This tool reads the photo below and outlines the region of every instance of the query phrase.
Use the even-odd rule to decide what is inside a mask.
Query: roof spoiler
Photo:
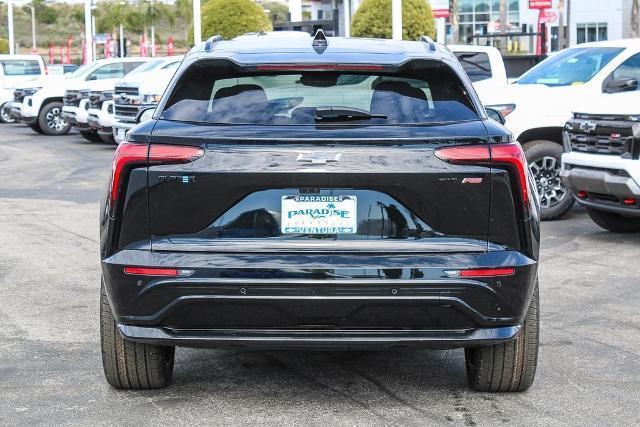
[[[418,41],[424,43],[428,46],[428,50],[434,52],[436,51],[436,44],[433,40],[433,39],[425,35],[423,35],[419,37]]]

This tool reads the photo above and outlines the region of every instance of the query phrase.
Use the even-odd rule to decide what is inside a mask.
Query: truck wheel
[[[82,130],[78,132],[80,133],[80,135],[86,140],[92,142],[101,142],[101,140],[98,135],[94,130]]]
[[[539,140],[537,141],[530,141],[523,146],[530,170],[534,176],[540,198],[540,216],[542,220],[548,220],[560,218],[570,210],[575,201],[570,192],[563,184],[560,177],[561,163],[561,157],[563,150],[562,146],[554,142],[550,141]]]
[[[6,103],[0,105],[0,123],[14,123],[16,119],[14,119],[10,116],[8,108],[6,108]]]
[[[586,207],[587,214],[597,225],[609,231],[620,233],[640,231],[640,218],[630,218],[619,214],[598,210],[590,207]]]
[[[98,136],[101,142],[102,141],[104,143],[111,144],[115,144],[115,140],[112,134],[108,134],[98,133]]]
[[[101,287],[100,308],[100,324],[101,346],[104,373],[107,381],[112,387],[119,389],[154,389],[164,387],[169,383],[173,371],[175,347],[145,344],[128,341],[121,336],[114,321],[103,282]]]
[[[475,390],[489,392],[519,392],[527,390],[533,382],[535,375],[537,363],[539,336],[539,294],[537,281],[531,302],[526,314],[523,326],[516,339],[507,343],[469,348],[465,348],[466,371],[469,384]]]
[[[56,136],[68,133],[70,129],[70,125],[63,119],[61,115],[63,103],[54,101],[43,106],[39,114],[37,123],[42,130],[44,134]]]
[[[40,127],[37,122],[28,126],[35,132],[40,134],[44,134],[43,130]]]

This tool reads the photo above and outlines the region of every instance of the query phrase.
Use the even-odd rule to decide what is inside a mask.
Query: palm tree
[[[184,20],[184,30],[185,40],[189,39],[188,38],[193,19],[193,15],[192,0],[176,0],[175,5],[178,16]]]

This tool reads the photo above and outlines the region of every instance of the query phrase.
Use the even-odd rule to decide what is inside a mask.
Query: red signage
[[[450,14],[448,9],[435,9],[433,10],[432,10],[434,19],[435,18],[446,18],[450,16]]]
[[[450,7],[449,0],[430,0],[429,3],[432,9],[434,19],[435,18],[445,18],[449,17],[449,9]]]
[[[529,9],[539,9],[537,10],[553,8],[552,7],[552,0],[529,0]]]

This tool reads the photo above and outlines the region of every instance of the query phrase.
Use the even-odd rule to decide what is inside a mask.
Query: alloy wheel
[[[0,117],[4,123],[13,123],[15,120],[9,115],[9,111],[7,107],[6,106],[2,106],[0,109]]]
[[[61,117],[61,109],[56,107],[51,109],[46,115],[46,123],[49,128],[54,130],[59,131],[63,130],[67,125],[66,121]]]
[[[540,199],[540,206],[543,208],[550,208],[555,206],[563,200],[567,195],[567,190],[562,184],[560,176],[561,164],[555,157],[549,156],[545,156],[530,163],[529,167],[535,179]]]

